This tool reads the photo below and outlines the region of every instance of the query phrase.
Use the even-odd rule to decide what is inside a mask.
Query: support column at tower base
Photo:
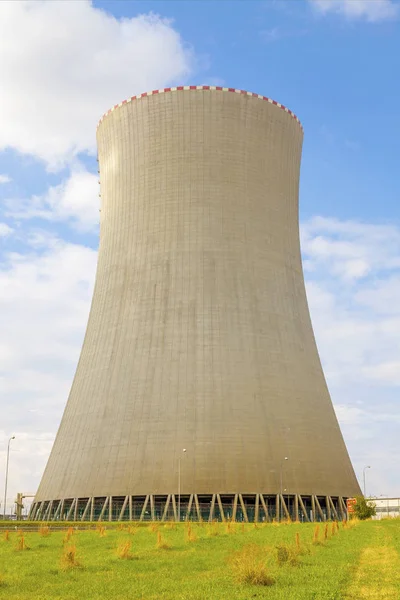
[[[308,522],[334,520],[347,520],[346,498],[338,496],[319,496],[291,494],[287,495],[265,494],[212,494],[206,495],[190,494],[170,494],[166,495],[128,496],[68,498],[36,502],[32,504],[28,518],[34,521],[73,521],[77,522],[110,521],[193,521],[209,522],[214,521],[259,522],[285,521]],[[180,520],[176,507],[180,505]]]

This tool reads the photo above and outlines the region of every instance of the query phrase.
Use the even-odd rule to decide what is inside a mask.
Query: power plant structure
[[[225,520],[260,521],[284,518],[315,520],[346,518],[346,499],[361,494],[332,405],[319,358],[308,309],[300,253],[298,206],[299,178],[303,131],[297,116],[282,105],[263,96],[235,89],[209,86],[182,86],[140,94],[115,106],[103,116],[96,131],[101,189],[100,240],[96,284],[85,338],[72,388],[54,445],[29,515],[35,520]]]

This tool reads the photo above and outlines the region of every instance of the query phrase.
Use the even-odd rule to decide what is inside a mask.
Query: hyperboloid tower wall
[[[166,89],[143,94],[114,107],[102,118],[97,133],[101,188],[101,227],[97,277],[86,336],[68,403],[30,515],[34,518],[116,519],[139,518],[218,518],[263,519],[290,513],[294,518],[313,519],[344,515],[346,498],[360,493],[325,383],[310,320],[303,279],[299,239],[298,208],[299,174],[303,132],[297,117],[285,107],[262,96],[233,89],[195,86]]]

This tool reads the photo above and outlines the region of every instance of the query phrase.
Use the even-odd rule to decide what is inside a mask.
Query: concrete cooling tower
[[[281,104],[259,95],[235,89],[207,86],[186,86],[145,93],[120,103],[103,116],[97,130],[101,190],[100,243],[96,282],[85,339],[68,403],[31,512],[32,519],[116,520],[123,519],[205,519],[268,520],[291,515],[292,519],[310,520],[346,517],[345,500],[360,492],[327,389],[312,330],[303,279],[299,239],[298,206],[299,174],[303,132],[299,119]]]

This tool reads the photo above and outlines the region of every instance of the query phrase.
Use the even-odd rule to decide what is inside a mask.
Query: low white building
[[[393,498],[385,497],[379,496],[381,497],[373,497],[368,499],[375,503],[376,507],[376,515],[373,519],[379,520],[383,518],[400,517],[400,498]]]

